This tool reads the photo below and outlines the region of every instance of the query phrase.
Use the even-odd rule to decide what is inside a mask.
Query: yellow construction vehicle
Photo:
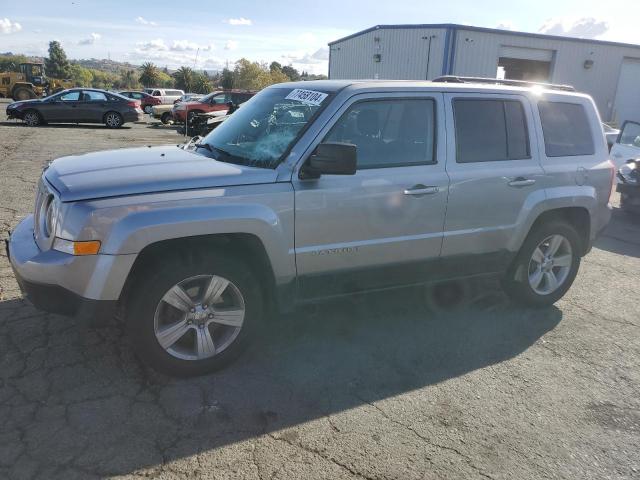
[[[73,82],[70,80],[64,80],[49,78],[45,76],[43,63],[22,63],[20,66],[20,72],[6,72],[0,73],[0,98],[11,98],[17,101],[40,97],[48,95],[64,89],[73,87]]]

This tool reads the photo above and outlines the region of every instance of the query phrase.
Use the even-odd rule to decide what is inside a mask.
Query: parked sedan
[[[140,101],[144,113],[151,114],[151,110],[153,106],[162,104],[160,97],[155,97],[145,92],[135,91],[123,91],[118,94],[129,98]]]
[[[219,111],[223,115],[229,108],[229,104],[232,103],[237,106],[245,102],[255,95],[255,91],[231,90],[227,91],[216,91],[198,100],[194,101],[183,102],[175,105],[172,111],[174,121],[179,122],[186,122],[187,116],[190,118],[197,114]]]
[[[21,119],[28,126],[36,126],[50,122],[55,123],[102,123],[111,128],[118,128],[127,122],[141,121],[144,117],[139,102],[116,94],[97,89],[76,88],[63,91],[43,99],[26,100],[9,104],[6,109],[7,117]]]

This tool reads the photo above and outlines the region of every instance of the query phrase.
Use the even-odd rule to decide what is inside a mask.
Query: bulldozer
[[[4,72],[0,73],[0,98],[11,98],[16,101],[36,98],[49,95],[55,93],[64,89],[73,87],[73,81],[50,78],[45,77],[44,66],[42,63],[23,63],[19,65],[21,72]]]

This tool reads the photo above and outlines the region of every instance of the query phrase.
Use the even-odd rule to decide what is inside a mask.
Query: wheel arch
[[[582,242],[580,250],[581,257],[585,255],[590,251],[591,219],[591,215],[588,209],[583,206],[568,206],[555,208],[541,212],[535,219],[529,229],[525,238],[540,225],[554,221],[562,221],[572,226],[577,232]]]
[[[270,310],[276,307],[277,298],[275,274],[265,246],[258,236],[250,233],[226,233],[220,234],[202,235],[162,240],[149,244],[141,250],[132,266],[124,284],[118,302],[123,308],[141,277],[158,262],[168,255],[178,255],[185,261],[197,260],[211,251],[223,251],[245,261],[256,277],[262,287],[262,292]]]

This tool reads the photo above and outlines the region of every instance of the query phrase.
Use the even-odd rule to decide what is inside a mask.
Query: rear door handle
[[[439,192],[439,187],[435,186],[414,185],[416,186],[404,190],[404,195],[414,195],[412,196],[430,195],[435,194]]]
[[[529,179],[522,177],[518,177],[508,182],[508,185],[512,187],[519,187],[528,186],[532,185],[536,183],[536,179]]]

